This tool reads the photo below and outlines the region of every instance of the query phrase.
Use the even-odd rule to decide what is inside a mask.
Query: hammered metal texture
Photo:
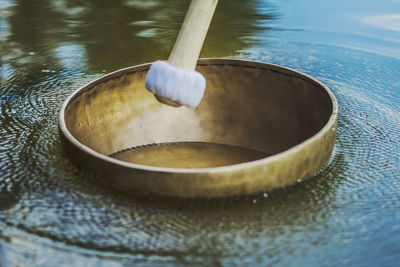
[[[253,193],[280,187],[310,177],[326,165],[332,152],[336,132],[337,114],[337,103],[328,88],[311,78],[297,72],[280,67],[263,63],[226,59],[209,59],[200,61],[197,70],[207,78],[207,89],[201,104],[195,109],[184,107],[175,108],[159,103],[152,94],[144,88],[144,81],[149,64],[129,68],[112,73],[81,88],[66,101],[60,115],[60,130],[73,156],[86,167],[95,171],[118,186],[126,189],[133,188],[165,195],[192,197],[211,197]],[[173,142],[193,142],[193,141],[232,145],[264,152],[272,156],[250,162],[222,167],[189,169],[185,168],[165,168],[126,163],[106,156],[128,148],[156,143]]]

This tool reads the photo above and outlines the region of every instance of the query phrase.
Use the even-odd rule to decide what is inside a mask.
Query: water
[[[131,193],[123,193],[97,181],[92,175],[76,167],[62,149],[57,128],[57,116],[62,101],[81,85],[114,70],[167,57],[172,46],[188,3],[182,0],[122,1],[21,1],[1,0],[0,33],[1,45],[0,146],[0,263],[7,266],[22,265],[54,266],[67,263],[74,266],[173,265],[280,265],[284,266],[317,265],[395,266],[400,260],[400,26],[400,2],[396,0],[371,1],[259,0],[220,2],[202,53],[202,57],[234,57],[268,62],[290,67],[316,77],[332,89],[340,104],[338,134],[334,156],[329,166],[311,180],[286,188],[253,196],[208,200],[202,199],[186,200]]]
[[[267,153],[243,147],[209,142],[168,142],[166,143],[159,143],[130,148],[115,153],[109,156],[123,161],[151,166],[178,168],[206,168],[233,165],[256,160],[270,156]]]

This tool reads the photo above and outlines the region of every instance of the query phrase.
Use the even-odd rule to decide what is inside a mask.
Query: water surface
[[[166,58],[172,46],[189,2],[182,0],[122,1],[0,0],[0,86],[0,265],[30,265],[51,266],[67,263],[74,266],[171,265],[280,265],[284,266],[319,265],[394,266],[400,259],[400,4],[397,0],[369,1],[264,0],[234,1],[220,0],[215,16],[202,53],[202,57],[234,57],[278,64],[312,75],[331,88],[338,100],[340,107],[338,134],[334,155],[328,167],[310,180],[277,191],[236,198],[207,200],[182,200],[132,193],[122,193],[97,180],[90,174],[78,168],[64,152],[60,142],[57,124],[59,107],[64,99],[82,85],[107,73],[124,67]]]

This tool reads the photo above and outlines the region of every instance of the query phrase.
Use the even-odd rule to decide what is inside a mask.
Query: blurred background
[[[286,188],[254,195],[224,199],[176,199],[136,193],[121,193],[76,166],[64,152],[60,143],[57,125],[60,106],[65,98],[84,84],[115,70],[168,57],[189,4],[189,0],[85,0],[0,0],[0,266],[110,266],[205,265],[222,266],[241,265],[281,265],[285,266],[318,265],[396,266],[400,259],[400,0],[346,0],[328,1],[306,0],[220,0],[200,57],[231,57],[278,64],[312,75],[332,89],[340,105],[338,136],[333,157],[328,167],[309,180]]]

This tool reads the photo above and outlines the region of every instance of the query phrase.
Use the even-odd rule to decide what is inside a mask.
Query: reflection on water
[[[0,263],[6,262],[10,265],[36,265],[53,266],[68,262],[72,265],[234,265],[392,265],[399,261],[400,211],[400,65],[398,19],[399,1],[341,1],[220,0],[202,55],[206,57],[237,57],[281,64],[307,73],[326,83],[335,93],[340,105],[338,136],[334,158],[328,167],[309,181],[287,188],[254,196],[208,200],[202,199],[186,200],[131,193],[122,193],[98,182],[91,174],[77,168],[64,153],[58,137],[57,117],[60,104],[73,90],[106,72],[168,56],[189,1],[183,0],[56,1],[44,0],[0,0],[0,57]]]
[[[189,1],[183,0],[164,0],[144,1],[128,0],[106,1],[63,1],[38,0],[34,1],[13,1],[11,6],[6,9],[8,16],[5,32],[10,32],[3,52],[14,59],[9,63],[18,68],[18,63],[25,65],[31,62],[34,66],[50,64],[57,68],[61,66],[70,67],[75,65],[82,66],[83,61],[88,71],[109,71],[136,64],[167,58],[180,28]],[[256,3],[239,1],[220,1],[218,9],[224,11],[216,13],[205,44],[202,55],[207,57],[220,56],[231,56],[238,50],[245,48],[251,44],[246,38],[263,29],[258,24],[263,20],[271,19],[272,15],[256,11]],[[61,60],[72,56],[76,58],[72,59]]]

